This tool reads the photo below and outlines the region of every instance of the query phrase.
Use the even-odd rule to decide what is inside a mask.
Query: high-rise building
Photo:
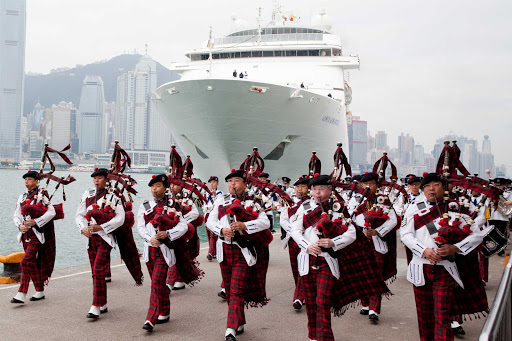
[[[398,138],[398,156],[400,160],[401,165],[409,165],[413,164],[414,156],[414,150],[415,142],[413,137],[408,134],[406,135],[402,133]]]
[[[367,164],[368,138],[367,121],[362,120],[357,116],[353,116],[351,124],[348,125],[349,154],[350,163],[355,172],[356,173],[360,173]]]
[[[80,113],[79,128],[79,153],[102,153],[106,150],[104,132],[104,124],[103,120],[104,112],[103,108],[104,102],[104,90],[102,78],[98,76],[86,76],[83,82],[79,108]]]
[[[51,110],[53,115],[52,122],[52,133],[51,144],[52,148],[60,150],[67,146],[71,141],[71,111],[75,108],[71,102],[67,103],[62,101],[57,105],[52,105]]]
[[[389,149],[387,143],[387,135],[385,131],[378,131],[375,136],[375,148],[380,151],[384,151],[388,149]]]
[[[26,33],[26,0],[0,0],[0,160],[11,162],[19,162],[21,155],[21,121],[23,110],[24,80],[25,47]]]
[[[144,151],[148,150],[157,151],[165,151],[169,150],[170,144],[170,131],[165,122],[156,109],[151,101],[150,96],[156,89],[157,85],[156,64],[147,54],[139,62],[136,66],[135,70],[126,73],[118,77],[117,88],[117,108],[114,123],[114,135],[127,150],[131,150]]]

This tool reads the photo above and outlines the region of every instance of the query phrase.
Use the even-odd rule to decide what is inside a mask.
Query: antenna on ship
[[[258,42],[257,40],[258,45],[261,45],[261,32],[262,34],[261,25],[261,15],[262,9],[260,6],[258,9],[259,12],[257,22],[258,20]]]
[[[208,42],[208,46],[210,51],[209,56],[209,61],[210,63],[209,70],[207,70],[209,78],[211,77],[212,63],[212,50],[213,46],[212,35],[212,26],[210,26],[209,38]]]

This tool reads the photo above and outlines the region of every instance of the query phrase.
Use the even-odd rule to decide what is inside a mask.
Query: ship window
[[[333,52],[333,56],[341,56],[341,49],[334,49],[332,50]]]
[[[249,52],[243,51],[245,52],[241,52],[241,57],[244,58],[251,57],[251,52]]]
[[[201,54],[201,60],[208,60],[209,58],[209,54]]]
[[[297,33],[305,33],[305,29],[303,28],[297,28]]]
[[[285,29],[284,27],[284,32],[285,34],[289,34],[291,30],[290,28],[286,27]]]
[[[262,57],[262,51],[253,51],[252,53],[252,57]]]
[[[277,57],[278,56],[284,56],[284,51],[274,51],[274,55]]]
[[[201,59],[199,54],[192,54],[191,57],[191,61],[197,61]]]
[[[309,50],[309,56],[318,56],[320,55],[319,50]]]
[[[273,29],[268,28],[264,29],[265,34],[272,34],[272,30]]]
[[[241,56],[240,57],[240,52],[235,52],[234,54],[234,58],[240,58]]]
[[[284,32],[284,28],[278,28],[278,34],[283,34]]]
[[[276,28],[272,28],[272,33],[270,34],[276,35],[274,34],[278,34],[278,29]]]
[[[297,52],[297,56],[308,56],[308,51],[306,50],[298,50]]]
[[[263,57],[273,57],[274,55],[274,51],[263,51]]]
[[[331,50],[329,49],[323,49],[322,51],[321,49],[320,55],[323,56],[331,56]]]
[[[219,54],[212,54],[212,59],[219,59],[220,55],[219,57]]]
[[[230,53],[221,53],[220,56],[221,59],[225,59],[230,58]]]
[[[295,56],[297,55],[297,51],[293,50],[288,50],[290,51],[286,51],[286,56]]]

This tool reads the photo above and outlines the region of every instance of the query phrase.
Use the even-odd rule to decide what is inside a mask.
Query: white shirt
[[[222,236],[222,228],[229,228],[230,224],[229,218],[229,214],[224,215],[223,217],[219,219],[219,206],[226,206],[231,204],[235,200],[235,196],[225,194],[225,195],[218,197],[208,218],[206,225],[208,229],[220,237]],[[216,255],[218,262],[223,262],[223,247],[222,243],[226,243],[235,245],[239,247],[248,265],[251,266],[256,265],[257,259],[247,248],[241,248],[236,242],[226,238],[218,238],[216,246]],[[259,212],[258,218],[244,223],[247,229],[246,231],[248,234],[252,234],[260,232],[270,227],[270,223],[264,212],[260,211]],[[245,200],[244,207],[250,207],[254,200]],[[259,210],[259,204],[255,203],[255,208]],[[233,221],[237,221],[235,216]]]
[[[404,216],[400,230],[401,240],[412,252],[413,258],[409,264],[407,274],[407,279],[416,286],[423,286],[425,282],[423,271],[423,264],[431,264],[429,260],[425,258],[423,254],[426,248],[430,248],[434,250],[438,248],[426,225],[416,230],[414,224],[414,214],[425,214],[434,206],[425,200],[426,208],[420,211],[417,204],[411,205]],[[454,245],[460,250],[459,254],[466,255],[479,246],[482,241],[484,234],[479,228],[485,223],[485,219],[481,220],[480,215],[483,215],[485,210],[481,210],[479,216],[471,227],[472,233],[462,240]],[[447,260],[443,260],[435,265],[443,266],[452,276],[457,283],[462,287],[464,287],[459,275],[455,262],[451,262]],[[438,217],[433,222],[436,228],[440,228],[439,222],[442,217]],[[455,212],[448,212],[452,221],[455,217]],[[466,215],[462,215],[463,225],[465,219],[470,219]]]
[[[47,208],[47,211],[40,217],[34,219],[38,227],[42,227],[52,220],[56,213],[54,207],[50,203],[47,197],[42,194],[42,190],[38,188],[38,194],[34,196],[34,197],[30,204],[35,204],[36,200],[43,203]],[[19,228],[20,225],[23,225],[24,221],[29,219],[32,217],[23,217],[21,213],[21,204],[26,201],[28,195],[28,191],[19,196],[14,213],[13,218],[15,225]],[[40,233],[36,228],[30,227],[31,228],[41,244],[45,243],[44,233]],[[20,231],[17,236],[17,241],[22,244],[22,234]]]
[[[146,200],[140,205],[137,215],[137,227],[139,234],[144,239],[144,246],[142,258],[143,262],[149,262],[149,247],[153,247],[150,241],[156,234],[154,225],[149,222],[147,224],[145,221],[144,215],[152,212],[157,204],[155,200],[150,201]],[[180,222],[174,227],[166,231],[169,239],[173,241],[183,236],[187,232],[188,228],[187,222],[183,217],[179,217]],[[173,266],[176,262],[176,257],[173,249],[169,249],[165,244],[161,243],[159,247],[168,266]],[[147,210],[145,206],[149,207]]]
[[[92,232],[92,234],[97,234],[114,249],[116,246],[115,240],[111,233],[124,224],[125,216],[125,212],[121,201],[114,195],[113,204],[116,204],[115,216],[110,220],[100,225],[102,230],[96,232]],[[90,226],[85,217],[88,211],[92,209],[93,204],[98,204],[101,208],[102,204],[102,197],[97,198],[97,201],[87,207],[86,199],[94,197],[96,194],[96,189],[85,190],[75,215],[75,221],[80,233],[83,228]],[[106,200],[111,200],[111,194],[107,193],[105,196]],[[96,223],[93,217],[91,220],[91,225]],[[87,249],[88,247],[88,240],[87,242]]]
[[[316,226],[309,226],[303,233],[303,221],[304,215],[309,213],[319,205],[313,200],[308,200],[301,205],[296,213],[296,219],[291,225],[290,233],[292,237],[299,246],[301,250],[297,258],[300,277],[309,274],[309,255],[307,249],[309,245],[317,243],[319,239],[316,233]],[[332,239],[333,243],[334,243],[333,250],[337,251],[347,246],[356,240],[356,235],[355,227],[350,223],[346,232]],[[334,277],[339,279],[340,275],[338,260],[332,257],[327,252],[323,252],[318,255],[320,257],[324,257]],[[341,214],[337,212],[333,212],[332,220],[339,218]]]

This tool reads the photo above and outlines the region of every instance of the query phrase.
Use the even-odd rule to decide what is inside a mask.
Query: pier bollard
[[[24,255],[24,252],[15,252],[14,251],[10,252],[0,253],[0,263],[4,263],[4,271],[0,275],[0,284],[4,284],[19,283],[21,274],[20,262]]]

